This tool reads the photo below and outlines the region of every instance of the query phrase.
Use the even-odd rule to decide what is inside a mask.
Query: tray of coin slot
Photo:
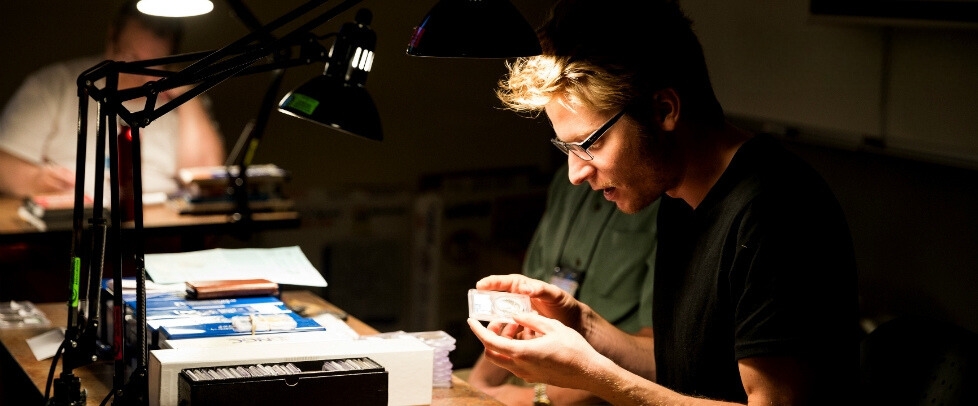
[[[346,405],[388,405],[388,373],[384,367],[367,357],[351,358],[205,367],[184,369],[179,373],[178,396],[180,406],[201,405],[211,406],[253,404],[276,404],[287,400],[289,404]]]

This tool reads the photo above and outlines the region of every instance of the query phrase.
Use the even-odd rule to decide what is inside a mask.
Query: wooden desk
[[[0,384],[0,404],[6,399],[18,399],[25,404],[39,404],[45,393],[46,382],[51,364],[51,359],[37,361],[25,340],[48,329],[23,329],[21,330],[0,330],[0,340],[5,354],[0,355],[11,358],[19,367],[19,371],[4,370]],[[87,405],[99,405],[111,389],[113,364],[109,362],[99,362],[72,370],[73,374],[80,378],[83,388],[87,390]],[[433,388],[432,405],[502,405],[496,400],[473,388],[463,380],[453,376],[453,386],[449,388]],[[52,328],[66,325],[67,304],[59,303],[45,303],[37,305],[52,322]],[[287,291],[282,293],[283,301],[289,302],[294,300],[318,304],[328,309],[339,310],[332,304],[307,291]],[[362,335],[374,334],[378,331],[352,316],[346,321],[355,331]],[[19,381],[24,381],[24,374],[35,387],[31,388],[12,388]],[[38,400],[32,403],[24,402],[21,396],[26,396],[31,400]],[[14,389],[19,389],[21,393],[15,394],[8,393]],[[55,375],[60,374],[61,368],[59,363]]]
[[[182,215],[163,204],[144,205],[143,218],[144,232],[149,235],[207,232],[217,232],[231,230],[235,225],[228,215],[220,214],[198,215]],[[64,233],[69,236],[72,230],[68,229],[61,229],[41,231],[19,218],[16,211],[21,204],[21,199],[6,197],[0,197],[0,241],[25,241],[53,234]],[[277,212],[257,212],[252,215],[254,222],[253,226],[258,229],[298,227],[299,223],[299,214],[294,211],[281,211]]]

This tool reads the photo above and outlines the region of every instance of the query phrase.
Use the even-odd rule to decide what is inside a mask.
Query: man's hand
[[[41,194],[67,192],[73,190],[75,173],[73,171],[58,165],[50,164],[40,166],[34,182],[34,189],[32,194]]]
[[[591,347],[579,333],[556,320],[532,313],[521,313],[513,316],[516,324],[492,322],[486,327],[477,320],[469,318],[468,323],[476,336],[483,342],[487,359],[527,381],[545,383],[566,387],[576,387],[588,373],[589,365],[604,357]]]
[[[581,323],[586,306],[558,286],[551,284],[519,274],[511,274],[507,275],[490,275],[476,282],[476,288],[482,290],[503,291],[524,294],[530,297],[532,307],[540,314],[549,318],[558,320],[564,325],[582,333],[582,327]]]
[[[74,186],[74,172],[67,168],[52,164],[37,164],[29,162],[0,149],[0,168],[4,168],[0,173],[0,193],[18,197],[23,197],[40,194],[61,193],[73,190]]]

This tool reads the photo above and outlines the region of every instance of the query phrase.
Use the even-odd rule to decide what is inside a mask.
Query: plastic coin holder
[[[469,317],[484,321],[501,321],[510,323],[514,322],[512,316],[519,313],[532,311],[529,297],[522,294],[505,292],[470,289],[468,295]]]

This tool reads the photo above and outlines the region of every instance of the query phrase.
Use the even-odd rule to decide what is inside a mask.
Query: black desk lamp
[[[280,112],[323,125],[345,133],[382,142],[382,131],[378,112],[365,86],[366,78],[372,66],[376,44],[376,35],[370,27],[372,15],[368,9],[359,9],[354,22],[344,23],[339,32],[334,34],[336,39],[328,54],[323,74],[311,79],[282,98],[278,106]],[[232,215],[232,220],[239,223],[242,229],[247,230],[251,221],[250,201],[247,169],[260,142],[284,75],[284,68],[272,70],[272,80],[263,98],[257,118],[248,123],[225,162],[228,172],[230,198],[235,202],[235,211]],[[239,0],[229,1],[238,17],[255,32],[263,32],[257,20]],[[289,57],[281,52],[274,55],[276,62]]]
[[[312,81],[339,89],[339,94],[323,93],[306,84],[284,100],[281,109],[293,115],[296,108],[305,118],[341,131],[375,140],[382,140],[378,112],[363,87],[370,65],[361,61],[367,56],[372,63],[375,36],[369,26],[369,11],[357,13],[357,22],[345,24],[328,51],[312,31],[363,0],[346,0],[325,10],[279,38],[272,35],[274,31],[316,10],[328,0],[311,0],[260,28],[251,17],[252,32],[216,51],[185,54],[151,60],[131,62],[104,61],[82,73],[78,79],[79,114],[73,235],[70,258],[67,329],[62,347],[52,362],[48,388],[54,380],[54,396],[48,401],[50,405],[84,405],[87,399],[79,378],[73,375],[73,369],[97,361],[100,350],[111,350],[115,365],[110,396],[117,405],[148,405],[148,382],[146,332],[146,270],[144,265],[140,129],[196,96],[229,78],[320,62],[327,63],[323,76]],[[128,239],[137,281],[135,365],[128,379],[124,339],[124,303],[122,299],[123,253],[120,171],[131,171],[133,204],[132,229]],[[111,225],[103,216],[103,182],[96,182],[93,196],[95,203],[94,217],[90,219],[90,247],[83,249],[85,177],[89,100],[95,101],[98,112],[96,142],[95,179],[104,179],[105,146],[109,147]],[[97,341],[101,282],[109,246],[118,249],[111,259],[115,271],[113,281],[114,327],[112,348],[101,347]],[[363,110],[356,117],[369,123],[335,120],[320,110],[334,105],[330,98],[354,93],[359,98],[347,102],[344,107]],[[119,168],[118,118],[131,128],[131,168]],[[118,89],[119,74],[149,75],[161,78],[137,88]],[[188,91],[157,107],[157,97],[163,91],[191,85]],[[121,103],[138,98],[146,98],[145,109],[131,112]],[[257,145],[261,130],[246,130],[244,145]],[[152,67],[187,62],[192,63],[176,73]],[[88,272],[86,304],[80,299],[81,275]],[[53,379],[55,367],[63,355],[62,372],[57,379]],[[239,0],[228,0],[239,13],[245,9]],[[285,51],[299,48],[299,55],[294,57]],[[346,58],[353,54],[361,55],[356,61]],[[269,56],[275,56],[271,61],[259,62]],[[272,84],[276,90],[279,82],[277,78]],[[301,99],[303,104],[288,101]]]

